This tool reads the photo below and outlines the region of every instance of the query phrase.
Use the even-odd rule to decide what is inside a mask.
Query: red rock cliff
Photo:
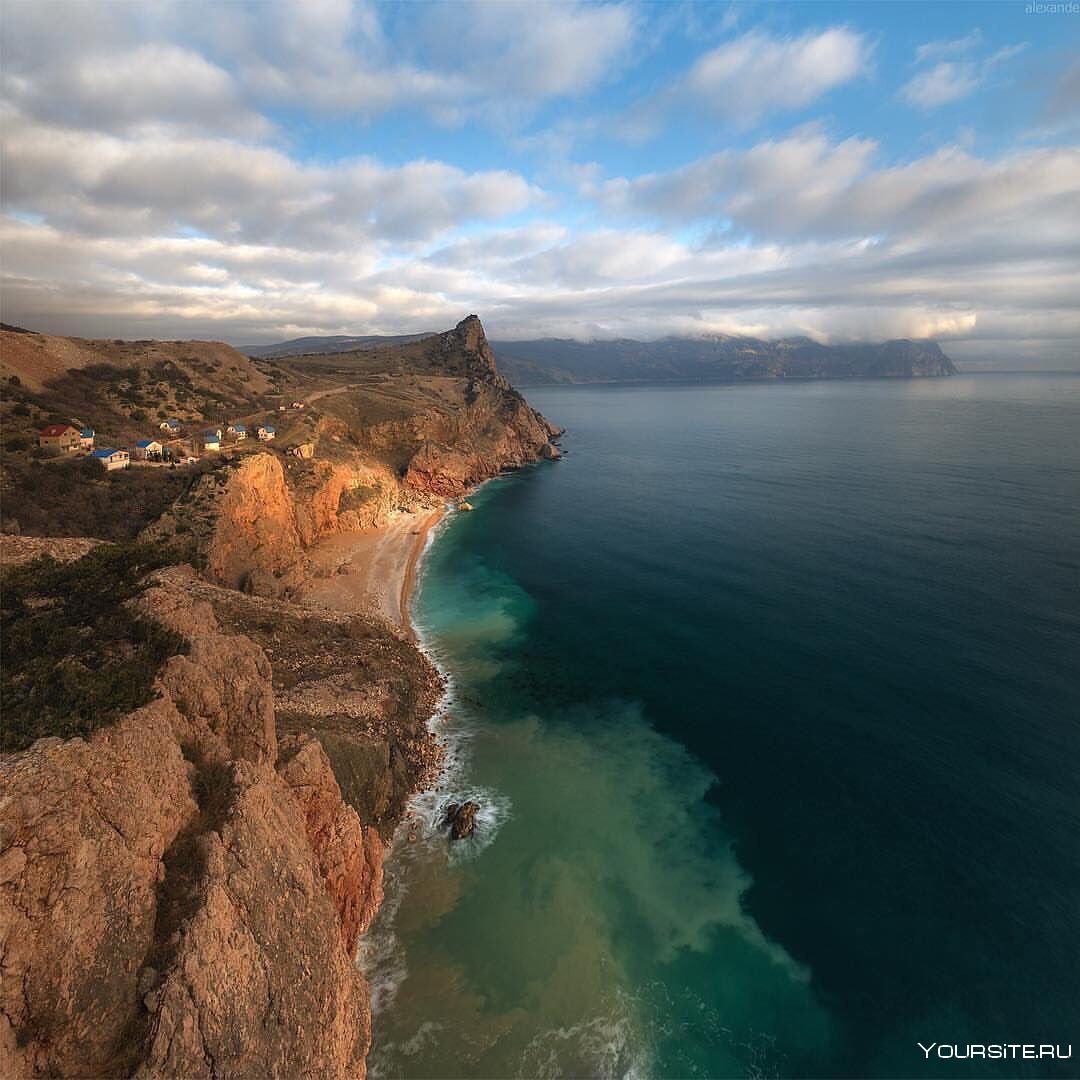
[[[381,843],[344,802],[320,745],[299,737],[278,754],[267,658],[247,637],[221,634],[209,605],[190,600],[181,586],[153,588],[141,601],[162,621],[190,639],[192,652],[167,663],[159,679],[160,698],[87,740],[46,739],[0,762],[0,1076],[46,1075],[361,1076],[370,1039],[369,994],[351,954],[381,897]]]

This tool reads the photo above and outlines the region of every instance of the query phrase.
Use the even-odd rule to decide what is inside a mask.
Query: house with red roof
[[[56,454],[63,454],[78,451],[81,447],[81,436],[79,430],[68,424],[52,424],[40,430],[38,440],[41,448]]]

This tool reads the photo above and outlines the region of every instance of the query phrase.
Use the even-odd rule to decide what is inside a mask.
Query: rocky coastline
[[[344,430],[332,415],[318,419],[319,451],[311,462],[259,451],[203,477],[139,537],[150,549],[184,545],[191,561],[153,571],[134,605],[185,645],[156,673],[150,702],[83,738],[44,737],[0,760],[0,1073],[6,1076],[364,1076],[371,1037],[370,994],[354,955],[382,900],[382,859],[410,796],[438,778],[442,752],[428,725],[443,691],[442,677],[419,648],[406,614],[427,534],[447,502],[506,469],[558,456],[551,439],[559,433],[499,376],[478,320],[473,316],[448,333],[417,344],[444,405]],[[95,542],[4,537],[5,559],[79,559]]]

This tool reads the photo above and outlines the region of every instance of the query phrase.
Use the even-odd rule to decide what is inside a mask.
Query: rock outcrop
[[[432,664],[395,628],[287,602],[309,571],[306,549],[330,533],[380,525],[395,511],[435,506],[506,469],[557,456],[557,429],[531,408],[498,371],[479,319],[471,315],[450,332],[411,341],[363,384],[325,387],[309,396],[300,434],[315,456],[246,447],[216,459],[141,537],[187,548],[200,569],[169,567],[133,604],[187,642],[187,651],[164,660],[154,682],[157,699],[86,739],[44,739],[0,762],[0,1076],[362,1076],[371,1033],[368,989],[352,958],[382,901],[384,843],[403,814],[406,797],[437,774],[441,754],[426,724],[443,685]],[[231,396],[250,381],[261,396],[272,384],[222,345],[223,386]],[[473,833],[478,805],[469,801],[447,823],[456,839]],[[84,542],[65,541],[60,557],[78,557]],[[39,552],[30,542],[19,549],[28,559]]]
[[[354,1076],[362,1073],[371,1033],[366,987],[342,941],[338,914],[311,848],[302,807],[274,773],[245,760],[233,763],[234,804],[222,829],[205,835],[204,870],[198,882],[199,907],[182,932],[174,960],[158,986],[147,994],[151,1018],[146,1055],[136,1075],[197,1077]]]
[[[475,485],[507,470],[560,455],[552,441],[561,431],[527,404],[499,372],[479,319],[471,315],[452,330],[409,345],[408,360],[419,372],[407,386],[371,384],[327,392],[313,408],[329,410],[312,424],[318,440],[314,460],[268,451],[243,455],[226,468],[204,477],[146,536],[155,540],[174,539],[181,531],[197,539],[209,581],[264,597],[289,596],[307,573],[305,551],[328,534],[382,525],[399,507],[422,508],[462,495]]]
[[[126,1061],[127,1036],[142,1020],[137,981],[140,967],[154,943],[159,888],[165,876],[164,855],[197,813],[190,772],[171,727],[173,705],[161,699],[88,740],[43,740],[0,765],[0,1076],[13,1077],[36,1075],[98,1076],[115,1074]]]
[[[476,816],[481,806],[475,801],[469,800],[463,803],[447,805],[444,823],[450,830],[450,836],[452,840],[459,840],[467,838],[475,832],[476,826]]]
[[[357,936],[368,925],[381,897],[381,842],[344,803],[324,752],[311,740],[291,740],[279,757],[268,660],[245,636],[223,634],[208,604],[192,598],[176,579],[147,592],[139,603],[191,642],[189,655],[168,661],[160,674],[158,699],[87,740],[44,739],[0,764],[0,1075],[362,1076],[371,1031],[367,989],[351,957]]]

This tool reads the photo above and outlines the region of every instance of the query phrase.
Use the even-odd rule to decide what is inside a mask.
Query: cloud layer
[[[657,336],[667,333],[809,334],[823,340],[936,336],[962,361],[1070,363],[1080,341],[1080,150],[1060,141],[979,154],[949,143],[898,158],[872,133],[837,134],[830,122],[805,123],[805,112],[841,89],[874,79],[872,35],[843,25],[784,34],[751,29],[700,48],[648,101],[633,77],[633,65],[650,59],[643,13],[625,4],[476,7],[463,34],[459,6],[425,7],[422,25],[402,30],[383,7],[329,0],[266,10],[265,5],[69,5],[15,5],[6,12],[3,61],[4,319],[46,329],[102,336],[210,336],[240,342],[316,333],[397,332],[441,327],[476,309],[496,336]],[[597,96],[671,120],[688,101],[719,126],[720,138],[681,161],[635,171],[598,160],[532,170],[520,155],[574,146],[569,132],[604,132],[603,112],[579,107]],[[975,35],[924,43],[914,56],[915,74],[886,94],[925,111],[972,94],[1008,57]],[[409,138],[405,157],[364,148],[363,126],[376,119],[454,125],[477,153],[439,161]],[[332,124],[351,149],[317,156],[295,135],[309,124]],[[795,127],[758,130],[790,113]],[[647,142],[631,159],[651,161]],[[1067,116],[1051,94],[1045,108]]]

